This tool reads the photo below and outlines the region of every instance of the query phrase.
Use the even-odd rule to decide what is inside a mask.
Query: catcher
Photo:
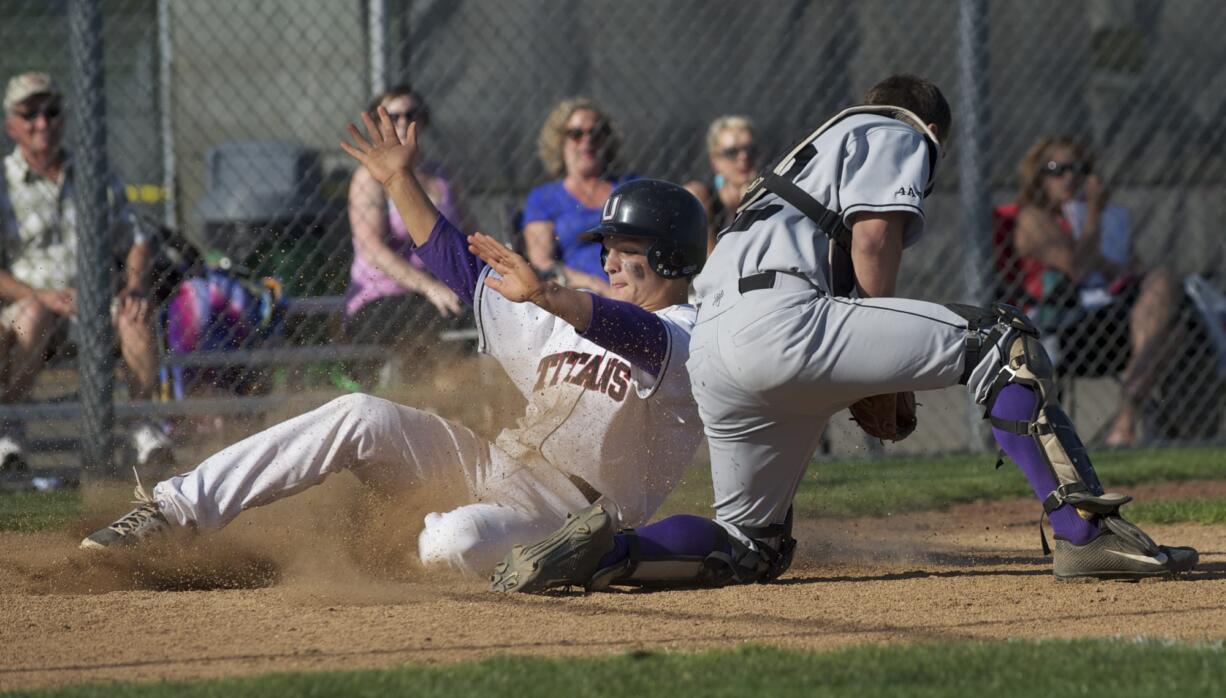
[[[1057,403],[1051,365],[1033,326],[1021,312],[1004,304],[984,309],[893,298],[903,249],[919,241],[925,228],[924,204],[951,124],[949,105],[935,84],[913,75],[888,77],[869,91],[864,106],[847,109],[819,128],[751,186],[733,223],[724,231],[696,285],[699,309],[687,366],[710,445],[716,519],[676,516],[634,531],[616,532],[616,518],[599,505],[587,508],[541,544],[515,549],[494,573],[494,590],[531,591],[562,585],[659,584],[683,585],[769,582],[788,569],[793,555],[792,500],[825,424],[836,412],[875,394],[854,408],[860,424],[886,439],[903,438],[914,426],[913,390],[931,390],[963,383],[984,408],[999,446],[1023,471],[1056,533],[1054,570],[1057,577],[1136,578],[1185,572],[1197,565],[1198,553],[1190,548],[1160,546],[1118,513],[1129,497],[1105,493],[1071,422]]]
[[[679,480],[702,438],[700,424],[684,365],[695,310],[685,302],[690,281],[705,261],[707,232],[704,207],[680,186],[655,180],[635,180],[614,189],[591,236],[601,241],[612,299],[538,280],[527,261],[484,234],[465,237],[434,208],[415,177],[416,127],[398,131],[384,106],[378,108],[378,122],[362,114],[369,137],[349,126],[353,143],[342,144],[387,190],[430,272],[475,309],[480,350],[496,359],[528,401],[525,415],[490,444],[462,425],[369,395],[347,395],[229,446],[186,473],[156,484],[151,497],[137,484],[138,507],[81,542],[82,549],[126,547],[181,525],[203,532],[219,529],[249,508],[266,504],[320,483],[331,474],[347,468],[368,485],[390,491],[446,485],[467,491],[469,502],[455,510],[427,514],[417,549],[422,562],[485,575],[514,544],[538,539],[564,522],[568,514],[599,500],[631,522],[645,522]]]

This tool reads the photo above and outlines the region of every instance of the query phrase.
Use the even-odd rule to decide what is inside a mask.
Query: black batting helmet
[[[600,225],[580,235],[581,239],[599,242],[607,235],[619,235],[649,238],[653,240],[646,254],[650,266],[659,275],[666,278],[692,277],[700,271],[706,259],[708,232],[704,207],[695,197],[681,186],[661,180],[637,179],[618,186],[610,195],[602,209]]]

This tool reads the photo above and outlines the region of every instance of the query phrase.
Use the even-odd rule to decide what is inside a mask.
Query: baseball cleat
[[[587,586],[597,569],[603,556],[614,549],[615,519],[603,506],[596,504],[568,517],[567,522],[555,533],[539,542],[528,546],[517,545],[495,569],[490,578],[492,591],[508,593],[515,592],[532,593],[565,586]]]
[[[1159,545],[1136,526],[1117,516],[1108,516],[1100,519],[1103,534],[1083,545],[1076,545],[1064,540],[1057,539],[1054,554],[1054,575],[1062,579],[1087,578],[1137,580],[1148,577],[1170,576],[1193,570],[1199,559],[1197,551],[1190,547],[1172,547]]]
[[[143,487],[138,483],[134,494],[137,507],[105,528],[98,530],[81,541],[79,548],[85,550],[101,550],[134,546],[150,538],[163,535],[169,531],[170,524],[160,510],[155,500],[148,496]]]

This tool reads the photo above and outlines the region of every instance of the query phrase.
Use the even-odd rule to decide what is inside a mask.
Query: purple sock
[[[1040,503],[1058,486],[1058,481],[1040,451],[1033,437],[1011,433],[993,427],[992,432],[999,446],[1018,466],[1027,479]],[[1002,389],[992,409],[992,416],[1010,421],[1026,421],[1030,419],[1038,401],[1038,394],[1028,386],[1012,384]],[[1056,536],[1079,546],[1097,537],[1099,530],[1097,524],[1083,519],[1071,505],[1065,504],[1050,513],[1049,518]]]
[[[675,515],[635,530],[640,542],[640,553],[644,558],[675,556],[703,556],[716,551],[728,552],[722,528],[712,520],[692,515]],[[599,570],[624,560],[628,554],[627,534],[616,534],[614,541],[616,547],[601,559]]]

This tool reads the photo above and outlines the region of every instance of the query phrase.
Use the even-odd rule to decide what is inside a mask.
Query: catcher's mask
[[[696,198],[681,186],[660,180],[639,179],[620,185],[611,193],[603,208],[599,226],[579,235],[582,240],[602,242],[605,235],[620,235],[652,239],[646,255],[649,264],[656,273],[667,279],[695,276],[706,261],[707,237],[707,222],[704,207]],[[602,264],[607,254],[607,249],[602,252]]]

